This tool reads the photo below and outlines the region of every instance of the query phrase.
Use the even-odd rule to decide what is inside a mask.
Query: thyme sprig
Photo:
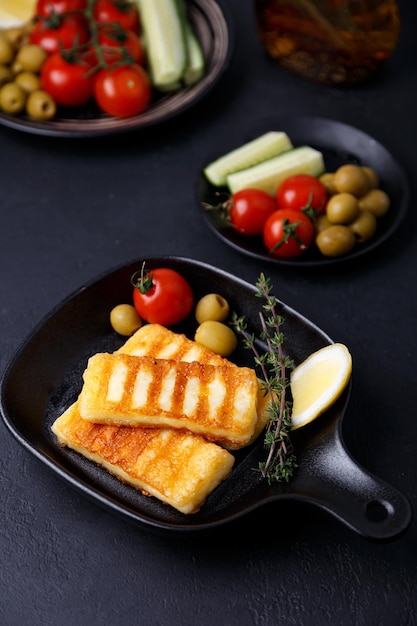
[[[261,273],[256,284],[256,296],[265,300],[259,313],[261,328],[259,337],[266,345],[266,351],[261,353],[257,347],[255,335],[248,332],[247,327],[247,321],[244,316],[238,317],[235,312],[232,317],[232,323],[238,333],[242,335],[244,347],[253,351],[255,364],[259,368],[262,375],[262,382],[264,393],[269,395],[270,400],[268,408],[270,417],[264,439],[264,445],[268,452],[266,460],[259,463],[257,468],[270,484],[274,482],[288,482],[291,478],[297,465],[290,436],[292,403],[289,391],[289,379],[287,372],[292,366],[292,360],[284,354],[283,346],[284,342],[284,334],[281,329],[284,322],[283,317],[277,313],[277,301],[272,292],[271,280]]]

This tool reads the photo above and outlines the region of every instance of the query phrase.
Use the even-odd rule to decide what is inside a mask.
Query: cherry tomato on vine
[[[143,111],[149,103],[151,98],[151,85],[149,77],[145,70],[140,65],[134,64],[132,65],[122,65],[112,68],[100,70],[96,76],[94,84],[94,97],[99,107],[105,112],[116,117],[127,117],[135,115]]]
[[[145,270],[143,266],[140,271],[136,272],[130,279],[134,287],[133,294],[133,303],[140,318],[150,323],[156,323],[166,326],[172,326],[182,321],[192,311],[194,304],[194,297],[191,287],[184,277],[176,271],[169,268],[159,268],[151,270]]]
[[[297,174],[289,177],[282,182],[278,188],[276,195],[277,204],[279,209],[288,208],[298,210],[309,208],[313,209],[316,215],[324,214],[328,196],[327,191],[323,184],[316,177],[306,174]]]
[[[69,55],[64,58],[60,52],[56,52],[49,56],[46,60],[42,67],[40,76],[42,88],[49,93],[58,105],[66,107],[74,107],[84,105],[93,97],[94,76],[89,75],[90,67],[74,59]]]
[[[237,231],[243,234],[250,235],[258,235],[262,233],[264,224],[268,218],[277,208],[276,202],[269,194],[257,189],[244,189],[232,195],[230,199],[226,204],[229,217],[230,225]]]
[[[144,65],[145,61],[145,49],[138,35],[132,31],[121,28],[113,27],[107,27],[104,29],[100,29],[98,37],[98,42],[101,47],[103,55],[108,66],[114,65],[114,64],[125,60],[126,53],[130,58],[130,62]]]
[[[81,11],[86,9],[87,5],[87,0],[38,0],[36,5],[35,14],[39,16],[47,16],[53,13],[59,14],[70,11]]]
[[[264,225],[263,236],[264,243],[270,254],[279,258],[286,258],[298,256],[307,250],[313,241],[315,232],[313,223],[309,217],[301,211],[293,209],[279,209],[270,216]]]
[[[136,33],[139,32],[139,15],[138,10],[135,4],[126,0],[97,0],[94,6],[94,17],[99,22],[108,22],[117,23],[127,30],[131,30]]]
[[[89,39],[89,33],[85,23],[77,17],[69,16],[57,16],[47,17],[37,22],[30,36],[30,43],[38,45],[42,48],[49,54],[62,50],[70,49],[75,46],[85,44]]]

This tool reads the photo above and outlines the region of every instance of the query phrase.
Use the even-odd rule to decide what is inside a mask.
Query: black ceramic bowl
[[[11,115],[0,112],[0,124],[22,131],[34,134],[72,138],[105,135],[147,128],[172,118],[188,109],[207,95],[217,82],[227,67],[232,50],[230,23],[226,18],[224,10],[213,0],[190,0],[187,4],[189,19],[200,41],[205,59],[206,71],[205,76],[195,85],[170,93],[156,95],[150,106],[140,114],[126,118],[117,118],[102,114],[94,105],[60,111],[56,117],[48,121],[35,120],[25,115]]]
[[[278,258],[269,254],[260,236],[245,236],[230,228],[216,211],[202,208],[204,203],[215,207],[219,202],[218,192],[228,195],[227,188],[217,188],[210,184],[201,170],[198,178],[196,192],[199,209],[210,229],[225,243],[239,252],[252,257],[279,265],[303,268],[338,264],[348,262],[371,252],[380,246],[392,236],[399,227],[405,216],[409,200],[409,186],[408,181],[402,169],[391,153],[381,144],[366,133],[349,125],[334,120],[311,117],[278,117],[250,129],[246,129],[238,141],[229,138],[218,143],[215,153],[207,155],[205,165],[233,149],[271,130],[286,132],[294,146],[309,145],[322,152],[327,171],[332,172],[345,163],[351,163],[370,166],[375,169],[380,178],[380,187],[390,196],[391,206],[387,214],[378,220],[377,230],[374,236],[366,242],[356,244],[350,252],[338,257],[324,257],[314,244],[299,257],[287,258]]]

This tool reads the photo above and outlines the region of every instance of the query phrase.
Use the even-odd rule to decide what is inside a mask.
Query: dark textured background
[[[313,84],[276,68],[262,52],[256,32],[251,1],[222,0],[233,22],[235,49],[228,72],[210,95],[186,114],[150,131],[94,141],[47,139],[0,127],[0,317],[2,370],[28,331],[61,299],[103,271],[138,256],[174,254],[210,262],[253,283],[262,269],[270,274],[279,297],[350,348],[354,361],[353,389],[344,432],[349,449],[364,466],[402,491],[415,508],[417,479],[415,451],[417,437],[416,404],[416,222],[417,10],[415,2],[400,0],[404,28],[398,48],[378,81],[355,88],[328,88]],[[97,626],[105,624],[268,626],[277,625],[408,625],[417,624],[417,531],[414,521],[405,536],[384,545],[365,541],[322,512],[299,505],[269,505],[231,526],[206,537],[159,537],[132,526],[81,497],[24,449],[0,425],[0,623],[9,626]],[[303,272],[260,264],[224,246],[207,228],[196,208],[194,186],[199,168],[226,137],[237,138],[255,123],[269,123],[277,115],[300,114],[333,118],[357,126],[385,144],[403,166],[411,182],[412,194],[407,220],[389,244],[354,265]]]

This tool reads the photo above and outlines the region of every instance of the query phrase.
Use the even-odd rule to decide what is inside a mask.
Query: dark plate
[[[270,501],[284,499],[299,500],[317,505],[363,536],[378,539],[390,538],[404,530],[410,521],[410,505],[399,492],[359,467],[344,448],[341,432],[342,417],[348,401],[349,391],[323,416],[293,434],[293,441],[299,464],[295,477],[289,484],[268,486],[253,469],[265,455],[262,439],[250,447],[237,452],[235,466],[230,477],[211,494],[199,512],[192,515],[185,515],[151,497],[146,497],[132,487],[123,484],[104,470],[72,451],[58,445],[50,429],[53,422],[77,397],[82,385],[81,377],[88,357],[98,351],[113,351],[124,342],[109,326],[109,312],[117,303],[129,301],[131,297],[130,275],[141,266],[143,259],[111,271],[74,293],[53,310],[34,330],[21,346],[6,369],[1,384],[1,410],[5,424],[17,440],[28,450],[85,495],[123,517],[152,529],[185,532],[208,530],[232,521]],[[259,332],[259,302],[253,286],[214,267],[188,259],[172,257],[147,259],[147,267],[167,266],[177,270],[189,280],[197,298],[212,291],[226,294],[233,310],[247,317],[249,327]],[[303,316],[279,302],[279,311],[285,318],[286,351],[297,365],[312,352],[331,343],[331,339]],[[253,366],[252,352],[240,347],[235,356],[236,363]],[[196,326],[192,318],[176,328],[192,337]]]
[[[277,117],[267,125],[245,133],[236,143],[219,145],[215,154],[208,155],[207,163],[269,130],[286,131],[294,146],[310,145],[323,153],[327,171],[333,171],[346,162],[370,166],[379,173],[381,188],[387,192],[391,200],[391,207],[387,214],[378,221],[378,229],[373,238],[364,244],[357,244],[352,251],[343,256],[333,258],[323,257],[314,245],[304,254],[299,257],[291,259],[277,259],[268,254],[260,237],[243,236],[224,224],[216,211],[207,211],[202,206],[202,202],[216,205],[219,201],[215,191],[228,191],[224,188],[216,188],[209,183],[201,171],[197,184],[197,197],[200,209],[209,226],[222,241],[244,254],[280,265],[299,267],[318,266],[339,263],[351,260],[368,253],[380,246],[397,230],[406,213],[409,199],[409,186],[405,174],[390,152],[373,138],[359,129],[337,121],[320,118],[307,117],[281,118]]]
[[[141,114],[127,118],[114,118],[101,113],[95,108],[84,107],[80,110],[68,111],[63,115],[48,121],[37,121],[25,116],[16,116],[0,113],[0,123],[15,129],[39,135],[69,137],[89,137],[149,127],[173,117],[195,104],[211,90],[227,66],[231,52],[230,28],[223,11],[214,0],[190,0],[187,4],[189,17],[202,46],[206,64],[206,74],[198,84],[174,93],[159,95],[151,105]]]

